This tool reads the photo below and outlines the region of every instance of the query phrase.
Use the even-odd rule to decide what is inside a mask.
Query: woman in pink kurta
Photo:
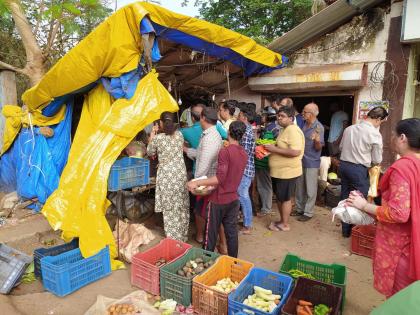
[[[400,121],[397,125],[393,140],[394,150],[402,156],[386,172],[380,182],[380,188],[382,200],[382,205],[378,206],[371,204],[354,192],[351,193],[348,200],[349,204],[359,209],[376,216],[378,222],[375,241],[375,249],[373,258],[374,286],[381,293],[389,297],[401,290],[413,282],[420,279],[420,143],[420,119],[414,118]]]

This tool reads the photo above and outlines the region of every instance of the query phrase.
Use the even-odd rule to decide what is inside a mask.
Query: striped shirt
[[[218,154],[222,146],[222,139],[219,133],[216,128],[216,126],[213,126],[203,131],[198,148],[197,149],[189,148],[187,151],[187,156],[192,159],[196,159],[196,165],[194,177],[196,178],[206,176],[209,178],[216,175],[217,167],[217,162]]]

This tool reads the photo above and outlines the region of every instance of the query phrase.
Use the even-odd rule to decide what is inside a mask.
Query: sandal
[[[280,230],[278,231],[282,231],[285,232],[290,231],[290,227],[287,227],[287,228],[283,226],[281,225],[283,224],[277,223],[274,225]]]
[[[268,227],[269,230],[274,231],[280,231],[280,230],[275,222],[271,222]]]

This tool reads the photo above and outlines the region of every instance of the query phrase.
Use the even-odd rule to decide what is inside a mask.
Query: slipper
[[[271,212],[262,211],[257,213],[257,217],[264,217],[268,215],[271,215]]]
[[[244,235],[248,235],[252,234],[252,233],[251,229],[250,229],[243,227],[240,229],[240,233]]]
[[[283,224],[277,224],[276,222],[275,226],[281,231],[285,231],[284,232],[290,231],[290,227],[286,228],[283,226],[281,225]]]
[[[272,221],[268,227],[269,230],[274,231],[280,231],[280,230],[277,225],[277,224],[273,222]]]
[[[204,241],[204,240],[199,241],[199,240],[195,238],[195,240],[197,243],[202,245]]]
[[[303,215],[303,213],[301,213],[295,210],[293,210],[290,215],[290,216],[294,217],[298,217]]]

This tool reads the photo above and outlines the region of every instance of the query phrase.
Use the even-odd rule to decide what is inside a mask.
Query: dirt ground
[[[257,266],[275,271],[278,271],[284,256],[289,252],[296,254],[304,258],[324,263],[331,263],[335,262],[346,265],[348,270],[346,299],[344,315],[361,315],[368,314],[372,309],[383,301],[383,297],[374,290],[372,284],[372,276],[371,259],[351,254],[349,250],[350,240],[341,237],[339,224],[332,222],[328,209],[317,208],[315,217],[310,221],[303,223],[291,218],[292,231],[288,232],[270,232],[266,228],[270,220],[276,217],[254,218],[255,229],[252,235],[241,235],[239,258],[253,262]],[[130,283],[130,265],[127,269],[115,271],[109,276],[85,287],[64,298],[57,297],[43,289],[42,284],[38,281],[31,284],[22,284],[15,288],[10,295],[0,295],[0,313],[7,315],[19,314],[24,315],[76,315],[83,314],[96,300],[98,294],[113,298],[119,298],[135,290]],[[45,231],[41,233],[36,233],[29,237],[8,242],[9,245],[31,254],[33,249],[44,246],[46,240],[56,239],[60,243],[57,232]],[[163,236],[163,229],[155,225],[152,220],[146,225],[152,228],[157,237],[154,241],[145,248],[155,245]],[[42,216],[36,215],[29,220],[43,220]],[[4,234],[8,234],[5,229],[0,241],[5,243]],[[30,224],[22,228],[21,232],[32,225]],[[196,246],[199,244],[191,243]]]

